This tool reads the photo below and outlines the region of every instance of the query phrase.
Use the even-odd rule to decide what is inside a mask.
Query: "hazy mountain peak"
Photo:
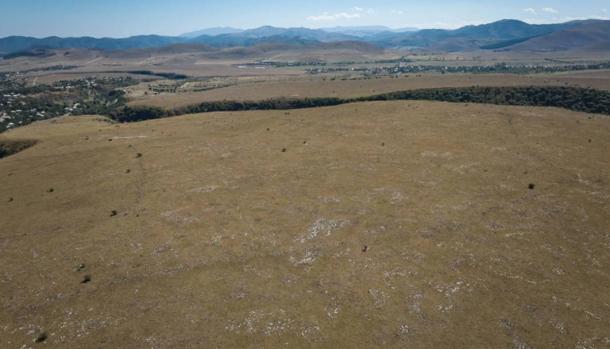
[[[226,34],[233,34],[243,32],[244,30],[236,28],[230,27],[211,27],[213,28],[208,28],[200,30],[187,33],[180,35],[182,37],[189,38],[193,38],[198,37],[204,35],[210,36],[214,36]]]

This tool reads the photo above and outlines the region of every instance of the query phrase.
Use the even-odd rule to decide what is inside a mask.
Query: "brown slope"
[[[544,348],[607,347],[610,294],[609,214],[610,210],[610,122],[608,118],[549,108],[508,107],[420,102],[382,102],[303,110],[204,114],[118,125],[87,116],[49,120],[12,130],[2,136],[10,140],[39,139],[38,145],[0,160],[0,325],[0,348],[305,348]]]

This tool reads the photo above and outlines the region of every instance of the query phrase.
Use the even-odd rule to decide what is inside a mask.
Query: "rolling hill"
[[[368,39],[385,47],[396,47],[419,48],[443,51],[465,51],[478,49],[482,46],[513,40],[527,40],[531,38],[550,34],[578,26],[584,22],[571,22],[556,24],[535,25],[516,20],[503,20],[492,23],[474,26],[468,26],[453,30],[428,29],[410,33],[383,33]]]
[[[125,38],[104,38],[82,37],[61,38],[57,37],[37,38],[18,36],[13,36],[0,39],[0,53],[11,53],[29,50],[39,48],[47,49],[70,48],[79,48],[109,50],[121,50],[139,48],[156,48],[186,42],[183,38],[152,35],[146,35],[144,36],[136,36]]]
[[[378,348],[579,348],[583,337],[590,348],[605,348],[608,329],[610,251],[608,229],[610,182],[610,118],[549,108],[509,107],[406,101],[354,104],[314,109],[199,114],[130,124],[114,124],[101,117],[69,117],[43,121],[2,134],[0,143],[21,147],[37,144],[0,160],[0,236],[2,348],[244,348]],[[44,343],[33,343],[41,334],[48,335]]]
[[[508,50],[521,51],[568,51],[572,50],[597,51],[606,51],[610,50],[610,21],[589,21],[574,27],[559,31],[546,35],[533,38],[524,42],[508,47]]]

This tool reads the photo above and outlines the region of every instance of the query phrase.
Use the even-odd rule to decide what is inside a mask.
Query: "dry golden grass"
[[[114,348],[275,347],[544,348],[605,347],[610,342],[610,118],[549,108],[527,108],[418,102],[387,102],[354,104],[309,110],[203,114],[114,126],[101,118],[65,118],[33,124],[4,134],[5,139],[39,139],[38,145],[0,161],[0,265],[0,348],[28,347],[44,331],[46,348]]]

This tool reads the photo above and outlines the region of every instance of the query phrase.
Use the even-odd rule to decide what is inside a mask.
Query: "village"
[[[91,77],[68,81],[60,81],[50,84],[29,85],[22,81],[15,79],[16,74],[9,75],[5,74],[0,80],[0,132],[36,121],[64,115],[80,115],[107,112],[125,102],[123,87],[127,87],[136,83],[134,79],[127,77],[109,77],[97,78]]]

